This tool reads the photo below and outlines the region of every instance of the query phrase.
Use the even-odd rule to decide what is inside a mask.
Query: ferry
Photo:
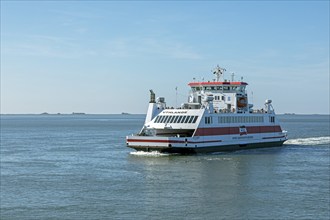
[[[188,102],[184,103],[178,108],[170,108],[166,106],[165,97],[160,97],[156,98],[154,91],[150,89],[150,100],[144,124],[140,132],[126,137],[126,142],[127,146],[138,151],[154,151],[170,153],[181,153],[185,154],[198,153],[205,153],[269,147],[281,146],[287,139],[287,132],[282,129],[273,107],[270,99],[266,100],[262,109],[253,109],[253,104],[249,104],[248,94],[246,88],[248,83],[242,81],[234,81],[234,74],[230,80],[224,79],[224,73],[226,69],[217,66],[212,73],[217,77],[211,81],[191,82],[188,84],[191,88],[188,98]]]

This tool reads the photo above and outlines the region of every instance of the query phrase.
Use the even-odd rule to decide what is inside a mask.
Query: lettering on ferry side
[[[163,111],[164,114],[185,114],[189,111]]]
[[[252,139],[255,137],[251,136],[242,136],[238,137],[233,137],[232,139],[236,140],[237,139]]]

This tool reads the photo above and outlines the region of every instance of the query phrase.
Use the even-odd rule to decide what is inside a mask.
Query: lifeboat
[[[237,103],[237,107],[241,108],[245,108],[247,105],[247,99],[244,97],[240,97],[239,99],[238,97]]]

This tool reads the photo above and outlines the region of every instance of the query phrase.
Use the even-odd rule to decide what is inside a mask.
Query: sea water
[[[145,115],[1,115],[1,156],[0,219],[7,219],[330,219],[330,156],[329,115],[279,115],[283,129],[288,131],[289,140],[281,147],[249,150],[223,153],[188,155],[161,154],[156,152],[140,153],[126,147],[125,136],[139,131],[143,125]]]

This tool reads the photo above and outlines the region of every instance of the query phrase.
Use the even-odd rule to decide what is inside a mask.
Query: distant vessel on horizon
[[[249,104],[247,91],[245,89],[248,84],[242,81],[234,81],[234,75],[232,75],[231,81],[224,79],[223,75],[226,70],[217,66],[213,73],[217,76],[213,81],[191,82],[188,84],[191,88],[187,103],[183,103],[180,108],[167,108],[164,96],[155,98],[155,93],[150,89],[150,100],[144,126],[138,134],[134,134],[126,137],[127,147],[133,148],[138,151],[154,151],[174,153],[201,153],[238,150],[244,149],[281,146],[287,139],[286,131],[283,131],[275,114],[272,104],[272,100],[267,99],[265,102],[265,109],[253,110],[253,104]]]
[[[85,115],[87,113],[77,112],[73,112],[72,115]]]
[[[130,113],[124,112],[120,113],[123,115],[130,115]]]

